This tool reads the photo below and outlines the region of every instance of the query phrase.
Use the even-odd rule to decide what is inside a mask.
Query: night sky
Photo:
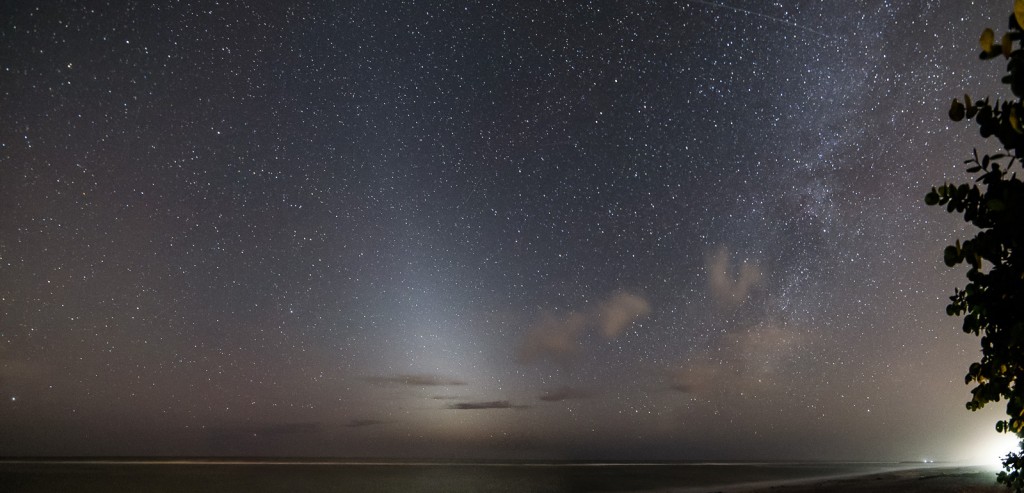
[[[985,26],[1004,30],[1010,1],[682,1],[672,2],[153,2],[4,2],[0,9],[0,455],[207,455],[559,459],[973,459],[991,455],[1000,441],[992,426],[1002,406],[970,414],[963,376],[980,347],[943,309],[965,272],[942,264],[942,247],[971,233],[957,217],[923,204],[925,191],[946,179],[960,181],[970,149],[995,150],[969,123],[951,123],[945,115],[954,96],[1010,93],[997,83],[1005,64],[978,61],[977,37]]]

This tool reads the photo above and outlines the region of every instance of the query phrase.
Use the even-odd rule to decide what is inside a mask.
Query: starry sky
[[[999,408],[969,413],[963,375],[980,347],[943,308],[965,273],[942,265],[943,246],[970,233],[959,219],[922,202],[931,185],[964,178],[962,161],[974,146],[993,150],[968,123],[951,123],[944,115],[953,96],[1009,93],[997,83],[1003,63],[978,61],[977,37],[984,27],[1004,28],[1008,1],[681,1],[670,2],[109,2],[3,2],[0,20],[0,455],[207,455],[551,459],[811,459],[866,460],[973,459],[991,452]]]

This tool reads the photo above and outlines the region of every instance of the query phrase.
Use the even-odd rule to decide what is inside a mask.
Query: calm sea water
[[[588,464],[469,464],[437,463],[384,463],[362,464],[330,462],[283,462],[261,461],[229,463],[180,461],[126,462],[9,461],[0,463],[0,490],[11,493],[34,492],[215,492],[219,493],[312,492],[598,492],[661,490],[686,491],[712,491],[716,488],[752,483],[772,483],[796,480],[864,474],[909,468],[905,465],[885,464],[776,463]]]

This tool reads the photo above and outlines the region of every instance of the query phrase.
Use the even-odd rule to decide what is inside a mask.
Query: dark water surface
[[[865,474],[902,469],[909,466],[890,464],[771,463],[713,464],[556,464],[346,463],[149,461],[141,462],[0,461],[0,491],[13,493],[32,492],[215,492],[219,493],[310,492],[593,492],[664,490],[712,491],[714,487],[751,483],[776,482]]]

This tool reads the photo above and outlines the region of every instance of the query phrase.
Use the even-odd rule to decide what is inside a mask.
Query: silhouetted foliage
[[[995,136],[1007,152],[980,156],[976,150],[966,162],[973,182],[956,185],[948,183],[932,188],[925,198],[926,204],[945,206],[948,212],[962,213],[964,220],[980,229],[974,238],[946,247],[943,260],[950,268],[964,262],[968,267],[968,284],[962,289],[956,289],[946,310],[949,316],[963,316],[963,331],[981,336],[982,358],[971,365],[965,379],[966,384],[976,383],[966,409],[976,411],[988,403],[1005,399],[1007,418],[995,423],[999,433],[1013,433],[1024,440],[1024,293],[1024,188],[1024,184],[1012,168],[1024,155],[1024,106],[1021,101],[1024,96],[1024,0],[1015,0],[1013,13],[1009,18],[1008,30],[996,45],[995,32],[985,29],[980,39],[982,60],[1002,57],[1007,60],[1007,75],[1002,78],[1017,99],[989,101],[989,97],[975,102],[965,94],[963,102],[954,99],[948,115],[953,120],[974,119],[983,138]],[[999,473],[998,481],[1018,492],[1024,492],[1024,453],[1011,453],[1003,459],[1004,471]]]

